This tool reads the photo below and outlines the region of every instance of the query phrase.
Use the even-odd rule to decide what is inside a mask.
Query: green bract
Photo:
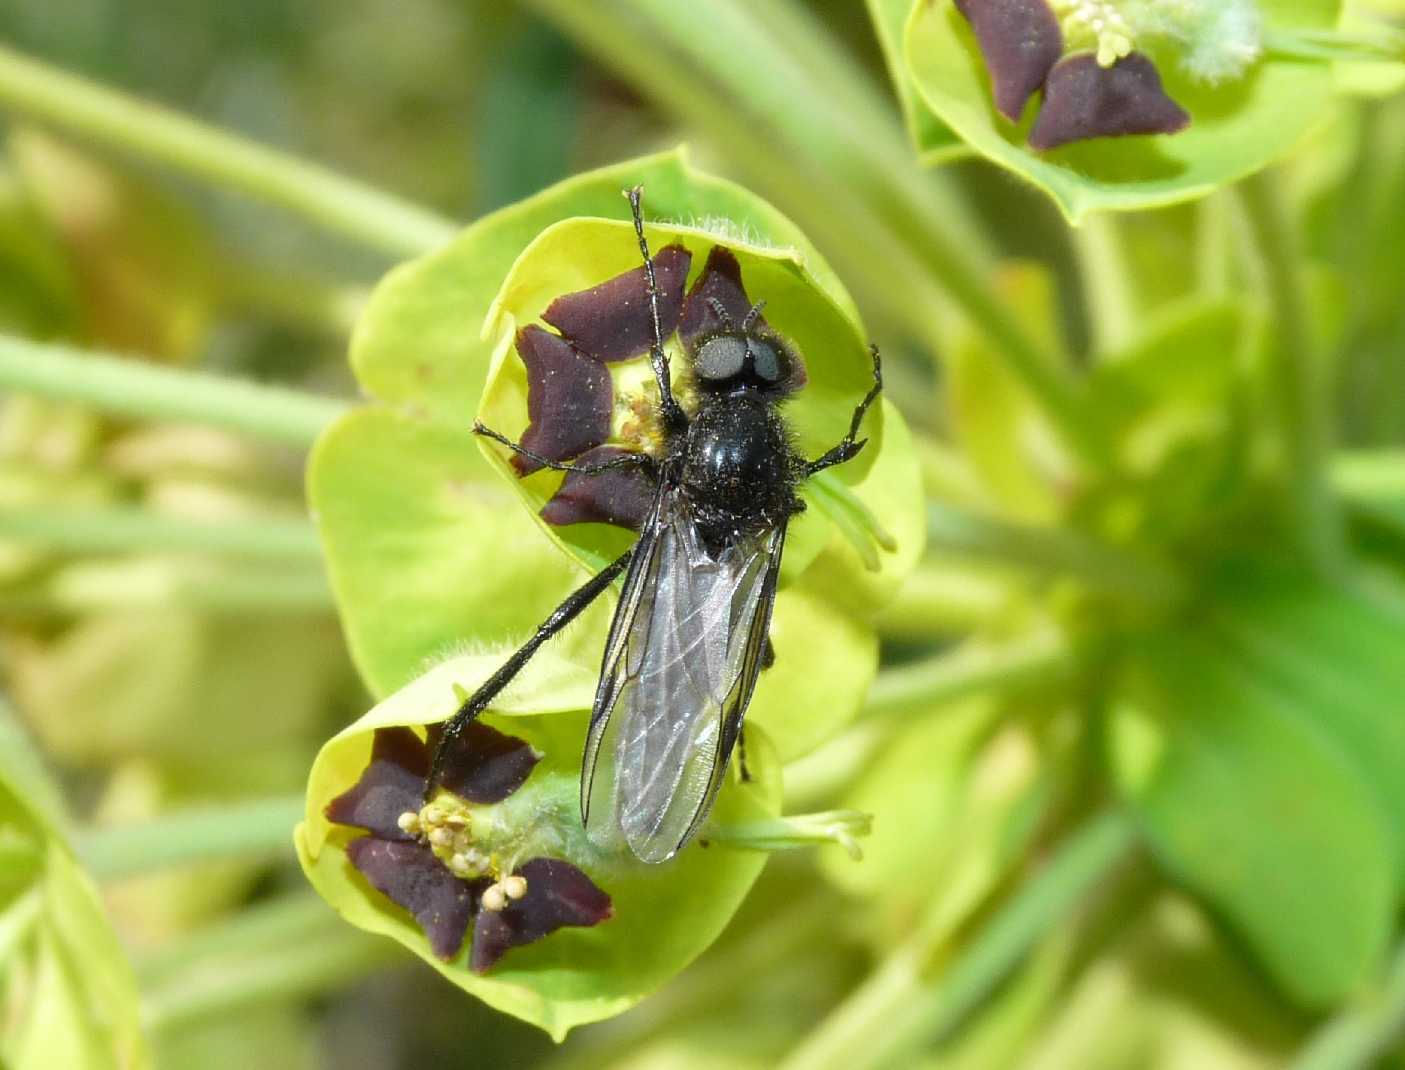
[[[656,988],[706,948],[728,922],[765,862],[765,853],[706,843],[707,832],[666,866],[649,866],[623,854],[603,853],[586,838],[577,807],[581,744],[595,688],[594,674],[547,651],[538,655],[532,672],[503,694],[489,719],[499,729],[526,740],[542,757],[524,784],[502,805],[543,824],[554,856],[580,867],[613,901],[614,917],[592,928],[563,928],[525,947],[514,948],[484,975],[472,973],[467,964],[468,946],[450,963],[436,957],[411,916],[367,884],[347,859],[344,847],[363,833],[328,821],[323,808],[355,783],[368,763],[374,729],[402,725],[418,727],[447,718],[458,707],[460,689],[471,691],[499,666],[497,656],[464,656],[445,662],[386,700],[325,744],[314,763],[309,781],[306,819],[295,834],[297,851],[309,880],[337,911],[356,926],[397,939],[455,984],[495,1007],[539,1026],[560,1040],[572,1027],[619,1013]],[[779,765],[765,734],[748,733],[749,783],[741,783],[732,772],[711,816],[713,824],[752,821],[779,813]]]
[[[1263,0],[1259,2],[1269,48],[1242,78],[1214,83],[1194,80],[1181,69],[1178,52],[1163,44],[1137,43],[1155,62],[1170,96],[1191,115],[1190,127],[1176,135],[1100,138],[1041,153],[1029,149],[1025,140],[1038,106],[1031,100],[1019,125],[997,114],[987,73],[970,26],[950,0],[917,0],[911,6],[903,45],[907,71],[927,109],[976,151],[1045,190],[1074,224],[1090,211],[1142,209],[1192,199],[1256,171],[1284,155],[1309,130],[1328,114],[1336,82],[1332,62],[1273,52],[1274,34],[1334,29],[1341,13],[1339,0]],[[931,145],[919,140],[918,149],[928,152],[943,145],[940,137]]]
[[[964,142],[926,107],[918,92],[905,62],[903,43],[906,24],[912,5],[910,0],[867,0],[870,16],[890,74],[896,85],[906,127],[913,142],[920,150],[923,164],[934,165],[967,155],[970,151]]]

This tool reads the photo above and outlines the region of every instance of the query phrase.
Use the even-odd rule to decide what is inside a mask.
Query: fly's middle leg
[[[549,459],[510,439],[506,436],[476,421],[472,429],[475,434],[489,438],[507,447],[514,452],[544,467],[557,471],[590,475],[623,468],[652,469],[656,463],[650,455],[639,453],[630,453],[604,461],[581,465]]]

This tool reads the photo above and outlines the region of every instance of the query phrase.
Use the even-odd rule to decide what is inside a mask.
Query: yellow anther
[[[441,826],[432,828],[428,834],[428,840],[432,846],[440,848],[449,848],[453,846],[454,838],[454,833],[450,830]]]
[[[507,897],[501,884],[492,884],[483,892],[481,899],[481,905],[483,909],[495,912],[503,910],[507,904]]]
[[[506,877],[502,880],[500,885],[509,900],[521,900],[527,893],[527,882],[524,877],[514,874]]]

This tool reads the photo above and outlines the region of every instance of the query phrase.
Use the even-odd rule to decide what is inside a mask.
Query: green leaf
[[[1104,425],[1106,438],[1117,445],[1127,483],[1102,489],[1080,505],[1084,513],[1101,512],[1101,523],[1119,540],[1139,534],[1145,541],[1164,546],[1203,531],[1217,513],[1241,506],[1244,498],[1246,418],[1253,346],[1261,336],[1257,321],[1240,301],[1194,298],[1176,302],[1160,311],[1131,345],[1094,366],[1088,378],[1089,410]]]
[[[921,100],[903,57],[903,34],[914,0],[867,0],[868,8],[889,74],[894,83],[910,139],[918,151],[922,163],[931,166],[964,156],[970,151],[964,142],[934,116]]]
[[[7,990],[7,1028],[0,1036],[0,1057],[15,1070],[46,1070],[52,1066],[82,1070],[139,1070],[149,1064],[139,1025],[136,984],[126,957],[105,915],[97,889],[78,865],[58,828],[61,816],[56,791],[7,710],[0,706],[0,725],[6,757],[0,761],[0,910],[0,977]]]
[[[6,784],[19,800],[23,801],[30,815],[45,827],[56,831],[62,829],[67,821],[67,808],[60,788],[26,731],[5,703],[0,702],[0,783]]]
[[[1228,390],[1244,372],[1244,359],[1250,340],[1251,319],[1242,301],[1216,298],[1193,298],[1165,307],[1145,326],[1139,338],[1124,350],[1110,355],[1091,370],[1088,387],[1094,403],[1130,422],[1160,404],[1216,408],[1223,405]]]
[[[1399,708],[1400,695],[1405,694],[1405,665],[1399,654],[1405,647],[1405,612],[1344,588],[1335,588],[1292,573],[1273,577],[1246,570],[1227,586],[1214,620],[1215,634],[1255,672],[1273,681],[1296,715],[1332,740],[1348,754],[1381,810],[1389,816],[1397,878],[1405,874],[1405,727]]]
[[[1121,1070],[1134,1066],[1142,1070],[1267,1070],[1282,1066],[1292,1047],[1295,1030],[1260,981],[1215,933],[1195,907],[1178,896],[1166,894],[1139,909],[1068,983],[1044,1028],[1030,1038],[1021,1070]]]
[[[1179,69],[1174,55],[1152,50],[1169,94],[1193,116],[1189,129],[1171,136],[1094,139],[1039,155],[1025,145],[1025,135],[1038,102],[1032,102],[1021,125],[1008,124],[994,109],[988,77],[969,26],[949,1],[913,3],[905,39],[905,57],[919,92],[930,110],[980,154],[1046,191],[1074,225],[1090,211],[1146,209],[1196,198],[1256,171],[1278,159],[1327,114],[1335,82],[1330,64],[1266,55],[1241,81],[1210,85],[1193,81]],[[1340,4],[1335,0],[1263,0],[1259,5],[1269,28],[1329,29],[1336,24]]]
[[[31,965],[35,980],[21,1022],[12,1030],[6,1052],[16,1070],[42,1070],[58,1066],[80,1070],[133,1070],[147,1065],[147,1054],[138,1026],[139,1019],[135,981],[122,949],[105,916],[96,888],[59,841],[49,842],[42,891],[44,906],[35,928]]]
[[[355,782],[368,762],[373,729],[391,725],[421,725],[448,717],[458,705],[455,689],[472,690],[499,666],[496,656],[464,656],[445,662],[386,700],[327,743],[317,757],[309,779],[307,816],[294,835],[303,869],[318,892],[353,925],[391,937],[418,955],[453,983],[496,1008],[537,1025],[559,1040],[573,1027],[621,1013],[676,973],[708,946],[727,923],[764,865],[766,854],[707,844],[707,832],[667,864],[653,866],[598,849],[586,838],[577,809],[580,750],[596,683],[592,671],[543,651],[503,695],[487,719],[501,729],[527,740],[544,757],[511,801],[522,799],[556,845],[552,853],[578,865],[614,900],[614,918],[590,929],[564,928],[530,946],[515,948],[484,976],[468,971],[465,952],[448,964],[434,957],[412,918],[367,885],[345,859],[344,846],[357,832],[327,822],[324,805]],[[748,733],[749,784],[730,773],[711,818],[714,823],[735,823],[773,817],[779,812],[779,764],[765,734]]]
[[[1136,807],[1150,846],[1169,871],[1210,903],[1244,939],[1285,993],[1299,1005],[1316,1010],[1340,1000],[1376,968],[1388,938],[1398,889],[1389,824],[1358,765],[1337,741],[1299,712],[1291,692],[1272,677],[1238,661],[1213,637],[1188,629],[1149,635],[1136,643],[1112,708],[1109,757],[1115,778]]]

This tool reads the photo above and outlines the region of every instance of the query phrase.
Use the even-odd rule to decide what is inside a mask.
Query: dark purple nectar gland
[[[1044,103],[1029,136],[1030,147],[1043,152],[1071,143],[1096,137],[1179,132],[1190,124],[1190,116],[1164,92],[1159,73],[1149,57],[1133,52],[1104,70],[1090,52],[1063,59],[1050,74],[1044,89]]]
[[[1012,122],[1018,122],[1029,98],[1042,88],[1043,101],[1027,143],[1040,152],[1095,138],[1145,134],[1174,134],[1188,127],[1191,117],[1165,93],[1158,70],[1147,55],[1134,51],[1131,31],[1115,5],[1099,0],[954,0],[956,8],[970,22],[990,77],[997,111]],[[1077,41],[1090,38],[1096,50],[1066,52],[1069,40],[1060,23],[1060,13]]]
[[[502,829],[500,822],[488,818],[489,809],[523,787],[540,757],[526,742],[476,722],[455,740],[440,777],[441,791],[427,804],[423,797],[438,733],[434,725],[425,741],[407,726],[375,730],[370,761],[355,785],[328,804],[324,812],[331,822],[367,830],[368,834],[347,843],[347,858],[373,888],[413,915],[435,955],[448,962],[458,957],[470,925],[474,932],[469,968],[483,974],[510,948],[533,942],[564,926],[593,926],[613,915],[611,900],[579,868],[562,860],[538,856],[515,862],[534,829]]]

